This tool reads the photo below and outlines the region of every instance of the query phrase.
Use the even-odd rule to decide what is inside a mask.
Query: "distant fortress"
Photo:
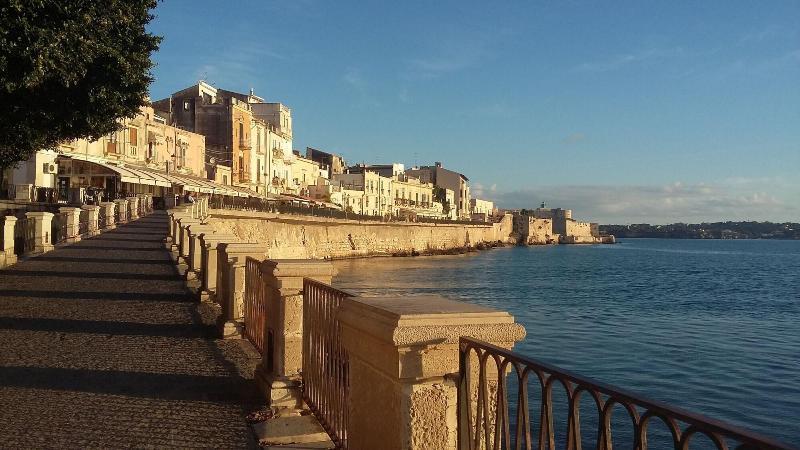
[[[526,209],[511,211],[513,215],[513,231],[511,236],[520,245],[571,244],[587,244],[616,243],[613,235],[601,235],[598,223],[582,222],[572,219],[572,209],[546,208],[544,202],[540,207],[533,210]]]

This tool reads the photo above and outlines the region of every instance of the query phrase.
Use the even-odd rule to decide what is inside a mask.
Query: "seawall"
[[[500,242],[504,244],[514,243],[509,238],[512,231],[512,220],[510,214],[498,223],[454,224],[437,224],[423,223],[358,221],[306,216],[293,216],[247,211],[217,210],[212,209],[207,223],[216,231],[232,233],[244,241],[264,243],[268,246],[267,258],[276,259],[340,259],[371,256],[405,254],[446,253],[466,248],[483,248]]]

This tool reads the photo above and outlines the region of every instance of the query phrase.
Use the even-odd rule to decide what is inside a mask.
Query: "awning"
[[[72,153],[67,155],[60,155],[60,157],[73,159],[92,163],[107,169],[117,174],[122,182],[144,185],[169,187],[171,185],[165,181],[159,181],[147,173],[124,166],[120,166],[106,161],[100,161],[89,156],[76,153]]]

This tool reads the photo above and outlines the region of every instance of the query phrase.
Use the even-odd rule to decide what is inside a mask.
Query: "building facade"
[[[471,197],[468,178],[463,174],[443,168],[441,162],[436,162],[434,166],[426,166],[409,169],[405,171],[408,175],[419,178],[422,182],[429,182],[443,189],[449,189],[453,191],[454,195],[453,203],[450,207],[454,207],[456,218],[464,220],[470,220],[471,216],[470,209],[470,201]]]

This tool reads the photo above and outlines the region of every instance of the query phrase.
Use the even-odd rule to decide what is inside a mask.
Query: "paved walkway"
[[[244,448],[256,446],[244,417],[260,402],[251,377],[258,356],[248,342],[211,340],[215,312],[211,307],[193,302],[162,243],[167,231],[167,217],[161,211],[118,228],[21,263],[0,272],[0,448],[64,448],[185,447]]]

